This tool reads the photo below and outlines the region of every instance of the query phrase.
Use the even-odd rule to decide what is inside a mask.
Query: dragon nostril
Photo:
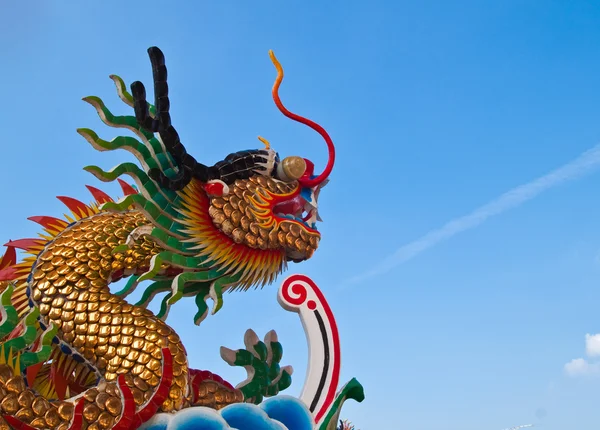
[[[292,181],[300,179],[304,174],[307,168],[306,162],[303,158],[296,156],[286,157],[277,167],[277,174],[278,178],[284,181]]]

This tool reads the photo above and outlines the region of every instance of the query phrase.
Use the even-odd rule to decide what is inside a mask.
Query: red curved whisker
[[[314,187],[322,183],[330,174],[333,168],[335,160],[335,147],[331,138],[325,129],[321,126],[313,121],[289,111],[282,103],[279,96],[278,91],[284,76],[283,68],[272,51],[268,51],[271,59],[276,68],[278,73],[272,92],[274,101],[279,110],[286,116],[291,119],[308,126],[319,133],[324,139],[328,147],[329,156],[327,164],[323,172],[317,177],[312,179],[306,175],[298,181],[305,187]]]

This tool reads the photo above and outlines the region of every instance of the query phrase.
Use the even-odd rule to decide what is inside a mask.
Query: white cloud
[[[596,357],[600,356],[600,333],[594,335],[586,334],[586,354],[590,357]]]
[[[477,227],[491,217],[502,213],[520,205],[534,198],[545,191],[560,185],[568,181],[576,179],[600,167],[600,145],[597,145],[570,162],[528,183],[516,187],[470,213],[450,221],[440,228],[429,232],[420,238],[399,248],[394,253],[383,260],[379,265],[368,271],[358,275],[348,281],[350,283],[357,283],[373,276],[380,275],[413,258],[430,248],[464,231]]]
[[[600,372],[600,363],[591,363],[582,358],[572,360],[564,366],[566,373],[570,376],[579,376],[599,374]]]
[[[565,372],[570,376],[578,376],[600,374],[600,362],[590,362],[583,358],[578,358],[572,360],[564,366]],[[600,333],[596,334],[585,334],[586,354],[589,357],[600,357]]]

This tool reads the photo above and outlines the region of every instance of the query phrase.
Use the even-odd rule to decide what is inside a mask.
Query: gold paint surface
[[[129,270],[149,266],[150,258],[161,249],[145,241],[132,245],[126,253],[112,254],[113,247],[123,244],[133,229],[146,223],[144,216],[138,212],[122,213],[101,213],[76,224],[61,234],[65,240],[55,240],[44,249],[38,258],[44,263],[34,268],[31,285],[31,297],[49,304],[39,306],[46,324],[53,323],[59,327],[59,332],[75,351],[87,358],[103,373],[106,381],[115,381],[118,374],[129,373],[136,403],[142,404],[147,392],[151,394],[159,383],[162,373],[162,347],[175,351],[173,363],[177,376],[173,378],[171,389],[181,394],[188,391],[187,360],[182,353],[183,345],[172,329],[146,309],[132,306],[110,292],[107,281],[110,271]],[[72,417],[73,405],[67,402],[51,406],[25,389],[22,377],[8,377],[2,385],[10,393],[0,401],[0,406],[5,412],[13,415],[18,412],[30,419],[42,416],[48,428],[57,428]],[[109,428],[121,411],[120,395],[109,382],[104,393],[89,392],[87,396],[94,396],[84,410],[84,418],[89,423],[94,422],[101,428]],[[185,400],[182,395],[165,404],[167,411],[181,408]]]
[[[127,303],[121,297],[111,294],[108,284],[115,273],[128,275],[145,271],[150,266],[151,258],[162,250],[155,243],[144,237],[134,240],[126,251],[113,252],[117,246],[124,245],[135,228],[148,224],[144,215],[137,211],[115,213],[103,212],[81,220],[71,225],[39,252],[37,264],[31,273],[30,296],[40,309],[41,319],[47,327],[51,322],[59,328],[58,334],[75,352],[84,357],[102,374],[104,380],[98,387],[85,391],[83,415],[87,429],[109,429],[122,412],[121,394],[115,383],[118,375],[125,374],[136,405],[140,406],[150,399],[161,381],[163,361],[162,350],[167,348],[172,357],[174,375],[161,411],[170,412],[189,406],[191,397],[186,352],[178,336],[170,327],[148,310]],[[272,215],[272,202],[296,191],[299,183],[293,181],[288,183],[258,175],[246,180],[239,180],[232,184],[228,196],[210,198],[208,220],[232,240],[231,247],[245,246],[264,254],[279,255],[263,267],[258,259],[246,271],[276,274],[285,262],[281,256],[285,253],[310,258],[318,246],[320,234],[293,220],[275,220]],[[28,388],[21,376],[13,376],[12,370],[0,364],[0,410],[39,428],[66,429],[73,416],[74,404],[67,401],[50,402]],[[244,400],[241,391],[223,386],[213,381],[204,381],[196,395],[196,404],[217,409]],[[297,156],[284,160],[283,167],[289,179],[297,179],[306,168],[304,161]],[[71,364],[67,372],[76,375],[88,365]],[[0,419],[0,430],[7,424]]]

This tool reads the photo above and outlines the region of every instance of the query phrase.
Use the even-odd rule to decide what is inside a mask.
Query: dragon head
[[[237,243],[242,243],[251,248],[265,250],[283,250],[288,261],[300,262],[310,258],[318,246],[320,237],[316,224],[319,219],[317,201],[320,190],[326,184],[334,164],[335,156],[335,148],[329,135],[322,127],[312,121],[291,112],[284,106],[279,97],[279,89],[284,75],[282,67],[271,50],[270,55],[278,73],[272,92],[275,103],[281,112],[288,117],[314,129],[325,139],[329,152],[329,159],[325,170],[319,175],[314,175],[314,165],[310,160],[296,156],[289,156],[282,160],[265,139],[258,137],[266,146],[265,150],[246,151],[228,156],[225,161],[217,164],[217,168],[225,173],[219,175],[221,181],[236,178],[232,184],[217,187],[217,196],[212,197],[209,210],[213,223]]]
[[[154,105],[147,101],[145,86],[139,81],[134,82],[129,93],[123,80],[112,74],[120,99],[133,108],[136,116],[119,116],[112,114],[99,97],[85,97],[85,101],[93,105],[106,125],[131,130],[138,138],[119,136],[108,143],[90,129],[78,129],[80,133],[97,149],[102,151],[124,149],[132,153],[142,166],[124,162],[108,172],[94,165],[85,168],[102,181],[112,181],[126,173],[136,181],[139,192],[127,195],[121,201],[103,203],[102,210],[124,211],[134,208],[144,213],[148,223],[140,226],[131,234],[128,244],[142,238],[155,243],[161,251],[152,258],[147,273],[132,278],[124,290],[129,294],[141,281],[155,279],[144,297],[149,300],[160,292],[171,291],[164,299],[160,315],[167,315],[169,306],[184,296],[196,296],[199,310],[195,319],[198,323],[204,316],[206,309],[204,301],[208,296],[216,300],[215,310],[221,306],[221,292],[272,283],[289,261],[300,262],[310,258],[319,245],[320,235],[315,224],[320,220],[317,207],[318,197],[334,166],[335,148],[329,135],[321,126],[310,120],[290,112],[279,99],[279,88],[283,79],[283,69],[271,51],[270,56],[278,72],[272,92],[276,106],[287,117],[311,128],[320,134],[326,142],[329,156],[324,170],[316,175],[314,164],[308,159],[297,156],[280,157],[267,140],[259,137],[266,147],[233,153],[213,165],[204,165],[187,152],[171,122],[165,59],[160,49],[153,47],[148,50],[153,70]]]
[[[187,235],[201,256],[230,267],[230,271],[247,273],[241,278],[244,285],[258,281],[270,282],[287,261],[300,262],[311,257],[319,245],[320,235],[315,224],[320,220],[316,203],[321,189],[327,182],[335,162],[335,147],[328,133],[317,123],[289,111],[283,104],[279,96],[279,88],[283,80],[283,69],[271,50],[270,57],[277,70],[277,76],[272,91],[274,101],[279,110],[288,118],[308,126],[320,134],[326,142],[329,155],[325,170],[316,175],[314,164],[308,159],[297,156],[280,157],[265,138],[258,137],[266,147],[236,152],[211,166],[201,163],[188,153],[171,123],[165,60],[161,51],[154,47],[148,50],[153,69],[155,103],[153,107],[147,102],[145,88],[140,81],[131,84],[132,101],[138,126],[146,132],[159,135],[161,145],[172,161],[168,166],[148,168],[148,175],[162,190],[180,195],[183,206],[179,212],[184,214],[181,224],[188,227],[180,231]],[[276,267],[275,260],[278,264],[278,268],[265,271],[263,266]]]
[[[253,175],[247,179],[239,179],[229,186],[229,192],[221,196],[211,196],[209,213],[214,225],[235,242],[259,250],[283,250],[287,261],[300,262],[311,257],[318,246],[320,235],[315,225],[318,219],[317,206],[317,198],[320,187],[305,187],[297,180],[286,182],[274,176]]]

